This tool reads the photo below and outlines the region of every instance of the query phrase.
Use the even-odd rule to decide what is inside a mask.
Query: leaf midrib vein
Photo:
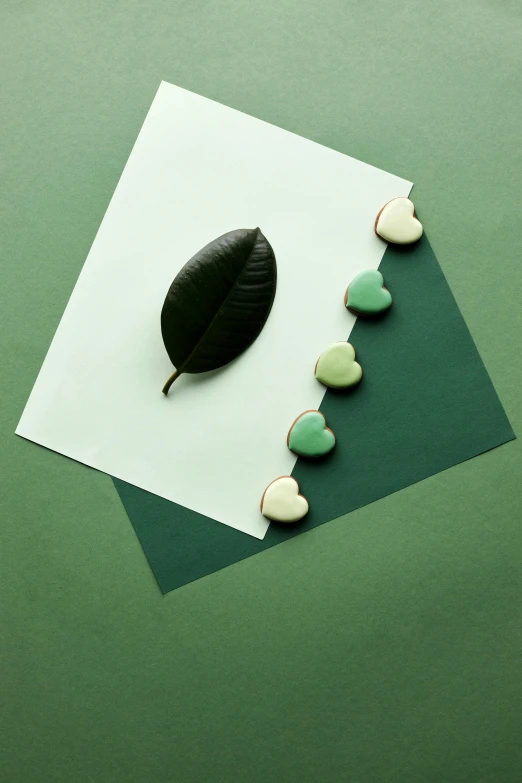
[[[233,285],[214,316],[195,346],[180,368],[175,367],[179,374],[183,373],[184,369],[196,353],[216,320],[219,316],[236,289],[243,274],[244,274],[252,255],[260,233],[260,229],[258,227],[257,230],[252,247],[249,255],[245,262],[243,267]]]

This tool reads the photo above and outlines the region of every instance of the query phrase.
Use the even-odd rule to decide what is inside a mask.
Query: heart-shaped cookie
[[[315,458],[325,455],[331,451],[335,445],[336,440],[333,431],[327,427],[325,417],[320,411],[314,410],[309,410],[304,412],[295,420],[290,429],[287,438],[287,444],[289,449],[300,456]]]
[[[415,215],[415,210],[414,205],[408,198],[400,197],[390,201],[380,210],[375,221],[375,233],[383,239],[391,243],[400,244],[410,244],[415,242],[422,236],[423,230],[422,225]]]
[[[299,492],[299,486],[296,480],[289,476],[282,476],[273,481],[265,490],[261,500],[261,512],[265,517],[278,522],[288,523],[295,522],[301,519],[308,513],[309,505],[306,499]]]
[[[315,378],[328,387],[339,389],[347,388],[359,383],[362,377],[362,368],[355,360],[355,351],[351,344],[347,342],[335,342],[323,351],[316,364],[315,371]]]
[[[384,286],[384,282],[382,274],[377,270],[365,270],[357,275],[349,285],[346,291],[344,301],[347,308],[356,315],[371,316],[375,316],[380,314],[387,310],[392,304],[392,298],[390,293]]]

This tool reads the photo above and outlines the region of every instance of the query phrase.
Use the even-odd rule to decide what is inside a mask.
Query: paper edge
[[[332,153],[346,157],[351,159],[362,165],[391,176],[409,185],[408,198],[415,183],[396,174],[364,161],[349,154],[321,143],[276,124],[260,118],[248,113],[230,106],[222,102],[185,88],[162,79],[154,97],[153,102],[163,87],[185,92],[202,100],[214,103],[236,113],[257,121],[269,126],[276,128],[280,131],[319,147]]]

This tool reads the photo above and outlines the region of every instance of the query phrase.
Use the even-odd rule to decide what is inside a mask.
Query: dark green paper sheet
[[[113,480],[163,594],[266,549],[513,439],[515,436],[471,336],[426,236],[417,245],[407,248],[387,247],[380,269],[395,301],[390,311],[377,322],[358,318],[350,338],[365,373],[362,381],[352,392],[327,391],[320,408],[337,437],[337,446],[328,458],[315,464],[299,458],[293,472],[310,504],[310,512],[302,523],[291,527],[271,524],[263,542],[117,479]]]

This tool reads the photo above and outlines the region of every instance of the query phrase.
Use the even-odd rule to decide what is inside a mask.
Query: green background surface
[[[189,782],[340,781],[447,782],[520,781],[522,766],[519,734],[522,553],[521,445],[516,441],[403,490],[340,519],[176,591],[162,598],[110,478],[13,436],[15,426],[148,107],[162,78],[220,101],[413,180],[429,237],[516,433],[522,420],[522,381],[520,304],[522,11],[518,1],[481,0],[459,5],[443,0],[300,2],[222,2],[3,0],[0,10],[0,186],[2,485],[1,512],[1,672],[0,778],[8,783]]]

